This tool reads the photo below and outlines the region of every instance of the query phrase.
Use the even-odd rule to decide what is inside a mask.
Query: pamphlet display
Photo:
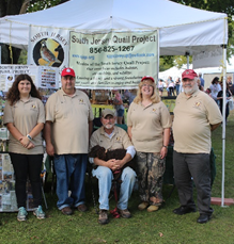
[[[58,89],[59,87],[59,69],[55,67],[42,66],[24,65],[0,65],[0,91],[7,92],[12,85],[17,75],[23,74],[27,74],[31,76],[36,87],[41,88],[47,89],[51,88]]]

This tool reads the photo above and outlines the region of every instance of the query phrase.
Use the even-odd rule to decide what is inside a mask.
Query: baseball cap
[[[182,79],[183,79],[187,78],[192,80],[193,79],[196,77],[198,77],[197,73],[193,70],[191,69],[186,69],[182,74]]]
[[[70,76],[75,77],[75,73],[73,69],[71,68],[67,68],[63,69],[63,70],[61,74],[62,77],[66,76]]]
[[[106,109],[102,110],[102,117],[104,117],[104,118],[108,115],[112,115],[114,117],[115,116],[115,112],[113,110],[109,109]]]
[[[144,76],[141,80],[141,82],[147,79],[149,79],[153,82],[154,82],[154,78],[150,76]]]

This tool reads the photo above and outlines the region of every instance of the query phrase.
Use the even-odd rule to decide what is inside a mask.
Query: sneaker
[[[118,210],[120,214],[123,218],[131,218],[132,216],[128,209],[122,210],[118,209],[120,210]]]
[[[18,210],[17,220],[20,222],[25,221],[26,221],[28,213],[27,212],[25,208],[24,207],[20,207]]]
[[[43,211],[41,206],[39,204],[38,208],[33,211],[33,213],[37,218],[38,219],[45,219],[45,212]]]
[[[142,203],[138,205],[138,209],[141,210],[142,210],[146,209],[149,205],[149,203],[145,201],[146,202],[142,202]]]
[[[98,223],[101,224],[108,224],[109,223],[108,214],[107,210],[100,210],[99,213]]]
[[[159,207],[154,205],[150,205],[147,209],[148,212],[153,212],[158,210],[159,208]]]

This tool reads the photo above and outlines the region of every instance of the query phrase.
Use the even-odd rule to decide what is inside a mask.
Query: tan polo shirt
[[[44,106],[41,100],[37,98],[31,97],[25,102],[21,100],[17,101],[12,107],[7,100],[5,104],[4,115],[4,121],[5,126],[7,123],[13,123],[20,133],[25,136],[30,133],[35,126],[39,123],[45,123],[45,113]],[[35,147],[31,149],[27,149],[22,146],[21,143],[10,134],[9,143],[9,152],[31,155],[40,154],[44,153],[42,134],[43,133],[39,133],[36,137],[33,138],[33,143]]]
[[[128,126],[132,127],[131,131],[132,133],[132,141],[137,151],[143,152],[154,153],[159,153],[162,147],[163,143],[163,133],[164,129],[171,127],[171,121],[170,114],[168,109],[161,100],[159,103],[153,103],[145,107],[140,103],[136,103],[134,102],[130,105],[127,117],[127,122]]]
[[[196,91],[192,96],[188,98],[184,93],[180,93],[176,100],[174,111],[173,132],[175,142],[174,144],[174,148],[177,152],[186,153],[210,153],[211,147],[211,130],[210,125],[214,125],[219,123],[223,120],[218,106],[214,100],[205,93],[200,91]]]
[[[126,132],[122,128],[115,126],[114,127],[113,134],[111,138],[111,140],[105,132],[104,129],[103,125],[102,127],[95,131],[92,135],[90,140],[90,144],[91,148],[97,145],[98,145],[105,148],[106,149],[112,149],[110,150],[125,148],[123,149],[127,149],[127,147],[132,146],[132,144]]]
[[[55,93],[50,96],[46,104],[46,121],[52,121],[52,142],[54,146],[56,154],[81,154],[88,153],[89,139],[89,122],[93,120],[93,114],[90,102],[88,97],[83,91],[76,90],[75,94],[71,97],[69,96],[61,89]]]

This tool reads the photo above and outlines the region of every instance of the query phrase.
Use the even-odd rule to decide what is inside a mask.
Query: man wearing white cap
[[[118,170],[120,169],[135,156],[136,151],[129,138],[126,132],[122,129],[114,125],[116,120],[115,111],[108,109],[104,109],[102,113],[101,121],[103,126],[93,133],[90,140],[90,144],[91,148],[98,145],[106,149],[111,150],[123,148],[127,150],[125,157],[121,160],[112,159],[108,161],[104,161],[98,158],[90,158],[90,162],[98,166],[95,170],[94,168],[92,174],[98,179],[99,193],[99,207],[100,209],[98,222],[101,224],[107,224],[109,221],[108,217],[109,203],[109,196],[111,188],[113,177],[112,171]],[[125,167],[122,172],[120,179],[122,182],[120,186],[119,199],[117,205],[118,210],[121,216],[125,218],[130,218],[131,214],[128,209],[128,201],[130,197],[133,190],[136,178],[136,174],[134,170],[129,167]]]
[[[56,191],[58,196],[58,200],[57,204],[58,208],[63,214],[68,215],[72,214],[72,206],[83,212],[87,210],[85,203],[85,188],[84,184],[87,162],[87,158],[89,143],[89,139],[92,131],[92,127],[93,114],[90,102],[87,95],[80,91],[75,89],[75,73],[73,69],[69,68],[64,68],[61,74],[61,78],[62,88],[52,95],[49,98],[46,104],[46,122],[44,135],[46,142],[46,150],[49,156],[54,156],[54,165],[57,178],[57,186]],[[71,195],[68,197],[68,190],[71,190]]]
[[[175,183],[177,187],[181,206],[173,211],[176,214],[181,215],[196,211],[196,207],[193,198],[193,181],[197,190],[197,203],[200,214],[199,218],[197,220],[198,223],[206,223],[211,217],[213,210],[210,206],[211,190],[211,175],[210,162],[211,140],[211,131],[215,130],[220,124],[222,120],[222,117],[218,107],[214,100],[205,93],[200,91],[197,83],[198,75],[191,69],[187,69],[182,74],[182,81],[184,92],[179,94],[176,100],[174,111],[173,133],[175,142],[174,145],[173,162]]]

